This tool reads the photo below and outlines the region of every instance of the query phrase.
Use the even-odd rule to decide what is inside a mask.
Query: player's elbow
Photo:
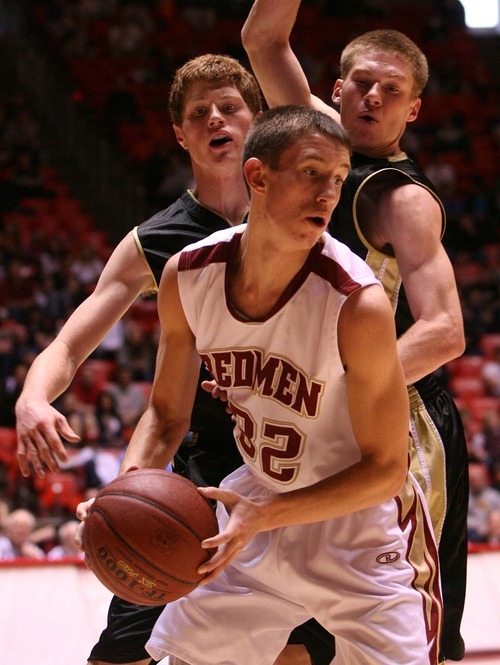
[[[269,52],[275,49],[282,49],[288,46],[288,39],[277,35],[275,30],[276,26],[254,25],[252,21],[247,20],[241,31],[241,40],[244,48],[249,56],[261,54],[264,51]]]
[[[447,356],[443,362],[447,362],[459,357],[464,353],[466,346],[465,336],[462,315],[458,315],[448,314],[442,332],[441,339],[445,341],[446,354]]]

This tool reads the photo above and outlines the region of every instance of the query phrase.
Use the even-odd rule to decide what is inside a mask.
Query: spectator
[[[78,372],[71,386],[70,391],[82,405],[95,405],[100,393],[105,387],[105,383],[103,379],[97,379],[94,373],[91,363],[83,363],[78,370]]]
[[[50,549],[47,554],[47,559],[52,560],[60,560],[69,557],[84,558],[84,554],[80,551],[75,542],[75,534],[79,524],[77,520],[72,519],[65,522],[60,526],[57,532],[57,536],[59,543]]]
[[[85,403],[80,402],[75,392],[66,391],[61,399],[60,410],[66,418],[73,431],[80,436],[80,444],[83,445],[97,441],[99,436],[99,428],[95,412],[95,408],[93,404]]]
[[[492,409],[486,412],[483,418],[483,424],[481,432],[482,443],[485,451],[490,468],[492,470],[500,466],[500,404],[498,404],[496,409]]]
[[[470,492],[468,518],[468,537],[471,542],[485,542],[487,539],[489,514],[494,510],[500,510],[500,492],[492,487],[488,467],[484,462],[473,460],[469,464],[469,474]]]
[[[433,159],[425,166],[424,170],[425,174],[433,183],[441,196],[446,197],[450,195],[454,190],[457,180],[456,171],[450,162],[446,160],[445,156],[441,152],[436,152]]]
[[[489,395],[500,397],[500,344],[494,348],[493,357],[490,359],[486,360],[482,370],[482,377],[485,383]]]
[[[36,520],[33,513],[24,509],[17,509],[9,513],[5,519],[4,524],[5,535],[0,536],[0,560],[13,560],[19,558],[30,558],[41,559],[45,557],[43,550],[30,540],[36,525]]]
[[[79,255],[75,259],[71,267],[71,271],[79,280],[84,287],[88,289],[94,287],[98,280],[104,266],[104,262],[98,255],[95,249],[91,246],[87,244],[84,244],[81,249]]]
[[[155,356],[151,341],[141,324],[137,321],[130,318],[125,327],[125,336],[123,344],[118,352],[117,357],[119,364],[127,366],[132,373],[132,377],[133,381],[151,381],[154,375],[154,366]]]
[[[22,390],[28,369],[27,365],[20,362],[14,366],[12,373],[3,380],[0,384],[0,427],[15,427],[15,414],[14,410],[15,404]]]
[[[98,429],[98,437],[99,445],[104,447],[113,446],[123,447],[125,443],[123,436],[124,425],[117,408],[116,399],[112,393],[107,390],[103,390],[98,396],[96,404],[96,417]]]
[[[496,509],[496,510],[491,511],[488,517],[488,521],[487,540],[488,544],[496,546],[500,546],[500,510]]]
[[[115,397],[118,411],[122,419],[125,428],[134,428],[145,409],[147,404],[142,390],[134,384],[131,370],[126,365],[119,365],[115,372],[113,381],[109,387],[109,392]]]

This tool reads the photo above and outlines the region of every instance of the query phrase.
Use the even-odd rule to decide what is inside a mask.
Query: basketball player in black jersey
[[[334,83],[332,99],[340,114],[311,93],[306,77],[290,46],[289,40],[301,0],[256,0],[242,31],[243,43],[268,105],[301,104],[314,107],[341,121],[353,143],[352,167],[330,226],[330,232],[366,260],[383,283],[394,309],[398,336],[398,348],[408,386],[411,409],[410,425],[414,442],[412,469],[426,494],[439,547],[445,612],[441,648],[442,659],[461,660],[465,653],[460,627],[465,597],[467,541],[466,525],[468,494],[467,453],[463,429],[456,405],[431,374],[441,366],[462,354],[465,346],[461,310],[452,267],[441,241],[445,225],[444,209],[433,187],[415,163],[401,151],[400,141],[407,124],[417,118],[421,102],[420,96],[428,77],[427,59],[413,42],[397,31],[381,30],[365,33],[348,44],[341,55],[341,77]]]

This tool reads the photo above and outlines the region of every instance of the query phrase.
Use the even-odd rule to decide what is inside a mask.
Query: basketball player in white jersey
[[[244,152],[244,173],[252,195],[248,224],[219,232],[187,248],[168,262],[161,281],[158,304],[162,330],[151,403],[131,439],[121,470],[166,466],[187,430],[202,359],[226,393],[235,419],[235,437],[245,463],[217,488],[199,489],[206,496],[217,500],[220,534],[202,544],[219,550],[199,571],[206,574],[203,584],[186,597],[168,605],[157,622],[146,648],[156,660],[170,654],[192,665],[239,665],[243,662],[271,664],[282,649],[292,628],[313,616],[336,636],[336,662],[360,665],[436,665],[441,617],[441,606],[436,545],[421,491],[408,470],[408,400],[402,369],[397,355],[394,322],[389,300],[365,263],[325,231],[349,169],[350,143],[343,128],[323,113],[302,107],[280,107],[264,114],[251,131]]]

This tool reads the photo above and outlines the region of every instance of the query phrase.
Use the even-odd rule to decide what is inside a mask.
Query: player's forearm
[[[266,530],[292,525],[333,519],[378,505],[396,496],[401,490],[406,477],[406,456],[402,455],[389,463],[379,464],[371,458],[366,458],[346,469],[312,486],[273,496],[269,503],[263,507],[265,518]]]
[[[255,0],[242,29],[242,39],[244,47],[252,49],[274,43],[287,43],[293,28],[301,2],[300,0]]]
[[[431,321],[418,321],[405,333],[398,340],[398,352],[404,372],[406,383],[410,384],[435,371],[446,363],[462,355],[465,349],[465,341],[462,320],[445,312]]]
[[[76,372],[77,364],[69,352],[68,346],[56,339],[34,360],[27,374],[21,395],[19,400],[41,399],[50,403],[65,391],[70,384]]]
[[[134,468],[164,468],[171,462],[178,447],[189,429],[189,420],[181,419],[174,419],[167,423],[163,420],[154,407],[150,405],[139,421],[133,433],[121,465],[120,474]]]
[[[289,38],[292,31],[300,4],[300,0],[287,0],[278,2],[274,0],[256,0],[244,25],[241,33],[243,45],[249,57],[251,65],[268,105],[272,107],[282,104],[297,104],[310,105],[311,95],[309,85],[302,69],[289,44]]]

